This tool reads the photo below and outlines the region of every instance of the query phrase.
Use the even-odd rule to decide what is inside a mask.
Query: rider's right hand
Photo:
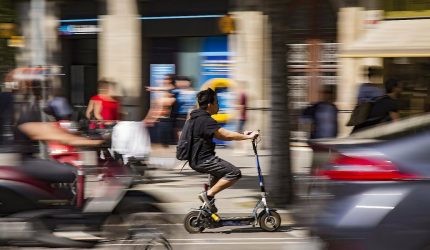
[[[248,139],[256,139],[259,135],[259,131],[245,131],[244,134],[248,136]]]

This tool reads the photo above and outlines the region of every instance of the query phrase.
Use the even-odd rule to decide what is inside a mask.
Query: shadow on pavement
[[[245,233],[266,233],[268,232],[264,231],[259,227],[249,227],[245,228],[227,229],[220,231],[221,230],[213,231],[205,231],[200,234],[232,234],[238,233],[236,234]],[[291,226],[282,226],[275,232],[289,232],[295,229]]]

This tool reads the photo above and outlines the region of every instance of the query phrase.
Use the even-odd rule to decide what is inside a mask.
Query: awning
[[[18,87],[19,82],[23,82],[35,80],[40,80],[42,81],[48,79],[49,76],[53,75],[55,75],[50,72],[50,68],[44,67],[30,67],[26,68],[16,68],[11,71],[5,76],[4,83],[8,88],[13,89],[18,89],[19,85]]]
[[[8,73],[7,77],[7,81],[11,81],[16,80],[14,81],[31,80],[45,80],[46,77],[49,73],[49,68],[41,67],[35,67],[29,68],[31,67],[27,68],[16,68],[9,73]]]
[[[370,30],[361,38],[354,43],[340,50],[339,57],[350,58],[384,57],[430,57],[430,19],[412,19],[408,20],[390,20],[382,21],[374,26],[374,28]]]

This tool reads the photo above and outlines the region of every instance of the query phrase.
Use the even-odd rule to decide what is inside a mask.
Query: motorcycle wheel
[[[194,234],[203,232],[205,228],[203,226],[199,225],[198,224],[199,212],[197,211],[192,211],[188,213],[184,220],[184,226],[187,232],[191,233],[189,234]]]
[[[133,239],[126,241],[124,241],[124,245],[119,246],[121,249],[132,250],[172,250],[172,246],[166,238],[162,236],[155,236],[151,238],[148,238],[148,236],[140,236],[138,233]]]
[[[142,203],[137,197],[126,197],[115,210],[107,219],[103,227],[106,237],[110,240],[119,240],[129,238],[133,228],[159,228],[159,225],[164,224],[170,224],[163,215],[163,210],[155,204],[147,203]]]

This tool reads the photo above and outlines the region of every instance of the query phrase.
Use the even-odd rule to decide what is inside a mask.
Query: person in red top
[[[239,111],[239,118],[238,131],[239,133],[243,133],[245,124],[247,120],[247,96],[244,90],[243,89],[240,93],[239,99],[239,103],[238,107]]]
[[[115,83],[109,81],[103,80],[98,81],[98,95],[92,97],[89,102],[86,112],[86,118],[91,119],[93,114],[96,120],[107,121],[112,121],[119,120],[119,102],[112,97],[111,94]]]

